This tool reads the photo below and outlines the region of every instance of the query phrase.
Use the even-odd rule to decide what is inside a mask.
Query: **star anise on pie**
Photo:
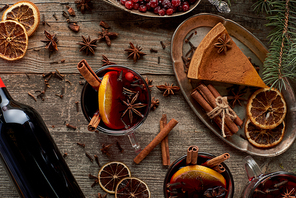
[[[151,102],[150,110],[151,108],[151,110],[155,110],[159,105],[159,100],[157,99],[154,98],[156,97],[152,97]]]
[[[237,102],[241,107],[242,105],[241,101],[247,101],[247,99],[243,98],[243,96],[246,92],[245,93],[245,89],[240,89],[240,87],[238,86],[233,86],[232,88],[231,86],[230,92],[231,96],[227,96],[227,99],[230,100],[231,107],[232,107],[233,109]]]
[[[92,4],[91,0],[76,0],[75,2],[77,9],[81,11],[82,14],[84,14],[86,10],[90,10],[91,12],[92,8]]]
[[[219,53],[223,52],[226,53],[228,49],[231,49],[231,39],[232,38],[228,37],[225,33],[223,34],[218,38],[218,42],[213,45],[218,48],[219,48],[217,52]]]
[[[170,84],[165,83],[165,85],[162,85],[156,86],[160,91],[164,91],[163,96],[174,95],[174,91],[178,91],[181,89],[177,86],[173,86],[173,84],[169,85]]]
[[[52,34],[52,35],[48,32],[45,29],[44,33],[45,35],[47,40],[40,40],[45,43],[46,43],[46,44],[45,48],[50,50],[51,51],[58,51],[58,47],[57,46],[58,40],[56,34]]]
[[[117,63],[112,62],[104,55],[102,55],[103,59],[104,60],[100,60],[103,62],[102,66],[110,65],[114,65]]]
[[[139,92],[137,92],[133,98],[132,97],[131,102],[128,98],[127,101],[122,101],[127,107],[127,108],[123,113],[121,117],[122,118],[124,117],[127,112],[128,112],[129,120],[131,124],[133,120],[133,113],[134,113],[139,116],[143,118],[145,116],[142,114],[136,109],[138,109],[142,108],[148,105],[146,104],[140,103],[136,103],[135,105],[135,103],[138,98],[139,94]]]
[[[134,44],[130,42],[129,45],[130,43],[130,47],[129,49],[125,49],[125,51],[127,51],[129,55],[128,54],[128,58],[132,57],[134,62],[134,63],[143,56],[146,55],[145,53],[141,51],[142,49],[141,47],[137,45],[135,47]]]
[[[104,28],[103,27],[101,32],[99,32],[99,35],[98,40],[105,40],[108,46],[111,46],[111,38],[114,38],[118,36],[118,33],[113,32],[109,32],[109,30]]]
[[[82,37],[83,41],[78,43],[77,44],[81,45],[80,52],[83,51],[85,51],[86,55],[90,54],[89,53],[89,52],[93,54],[95,53],[95,48],[98,46],[96,45],[97,39],[91,40],[90,36],[87,37],[89,38],[85,38],[83,35]]]

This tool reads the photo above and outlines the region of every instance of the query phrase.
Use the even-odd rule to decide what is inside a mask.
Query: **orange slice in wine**
[[[20,1],[11,6],[7,9],[5,11],[2,16],[2,20],[13,20],[18,22],[22,24],[25,28],[27,32],[28,36],[31,36],[36,30],[40,22],[40,13],[38,7],[33,3],[29,1]]]
[[[26,31],[26,30],[23,25],[15,21],[9,20],[5,20],[7,21],[1,21],[0,24],[0,57],[7,60],[12,61],[17,60],[23,58],[27,50],[28,44],[28,37]]]

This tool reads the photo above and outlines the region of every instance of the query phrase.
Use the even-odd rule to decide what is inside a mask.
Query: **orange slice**
[[[270,148],[275,146],[281,142],[283,138],[285,129],[285,123],[283,122],[275,128],[273,129],[262,129],[256,126],[248,119],[246,122],[245,127],[245,134],[248,140],[253,146],[261,148]]]
[[[183,189],[186,191],[195,190],[199,191],[200,190],[205,190],[214,186],[221,186],[226,189],[226,182],[225,178],[221,174],[210,168],[204,166],[198,165],[189,165],[191,166],[186,166],[178,170],[172,177],[170,181],[170,184],[179,183],[179,182],[183,184],[184,185]]]
[[[113,194],[115,193],[115,189],[120,180],[124,178],[132,176],[131,175],[130,170],[124,163],[120,162],[110,162],[101,167],[98,174],[99,184],[103,190],[109,193]]]
[[[252,123],[258,127],[264,129],[272,129],[276,127],[281,123],[282,123],[285,117],[287,110],[286,103],[282,95],[277,89],[264,88],[256,91],[250,98],[247,105],[247,113]]]
[[[129,198],[127,197],[134,198],[150,198],[151,194],[147,184],[141,180],[137,178],[133,177],[128,177],[121,180],[116,187],[115,194],[115,198]]]
[[[21,59],[25,54],[27,50],[28,44],[28,37],[25,29],[23,25],[15,21],[8,20],[6,21],[1,21],[0,24],[0,57],[7,60],[11,61]]]
[[[2,16],[2,20],[13,20],[18,22],[22,24],[25,28],[27,32],[28,36],[31,36],[36,30],[40,22],[40,13],[38,7],[33,3],[29,1],[20,1],[11,6],[6,10],[5,11]]]

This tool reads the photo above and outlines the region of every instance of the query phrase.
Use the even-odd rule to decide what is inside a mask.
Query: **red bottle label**
[[[0,76],[0,88],[6,87],[1,78]]]

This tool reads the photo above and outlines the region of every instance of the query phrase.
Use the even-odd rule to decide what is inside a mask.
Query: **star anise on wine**
[[[83,41],[78,43],[77,44],[81,45],[80,52],[83,51],[85,51],[86,55],[90,54],[89,53],[89,52],[93,54],[95,53],[95,48],[97,47],[96,43],[97,41],[96,39],[92,40],[91,39],[89,35],[88,38],[85,38],[83,35],[82,37]]]
[[[148,105],[146,104],[140,103],[136,103],[135,105],[135,103],[138,98],[139,94],[139,92],[137,92],[133,98],[132,97],[131,102],[128,98],[127,101],[122,101],[127,107],[127,108],[123,113],[121,117],[122,118],[124,117],[127,112],[128,112],[129,120],[131,124],[133,120],[133,113],[134,113],[139,116],[143,118],[145,116],[142,114],[136,109],[138,109],[142,108]]]
[[[142,49],[141,47],[137,45],[135,47],[134,44],[130,42],[129,45],[130,43],[130,47],[129,49],[125,49],[125,51],[127,51],[129,55],[128,54],[128,58],[132,57],[134,62],[134,63],[143,56],[146,55],[145,53],[141,51]]]
[[[290,192],[287,188],[286,191],[283,195],[282,193],[282,198],[295,198],[296,196],[291,195],[294,193],[295,193],[295,189],[293,188]]]
[[[104,28],[103,27],[101,32],[99,32],[99,35],[98,40],[105,40],[107,45],[110,46],[111,46],[111,38],[114,38],[118,36],[118,33],[113,32],[109,32],[109,30]]]
[[[159,100],[157,99],[154,98],[156,97],[152,97],[151,102],[150,110],[151,108],[151,110],[155,110],[159,105]]]
[[[81,11],[82,14],[84,14],[86,10],[90,10],[91,12],[92,8],[92,4],[91,0],[76,0],[75,2],[77,9]]]
[[[47,40],[40,40],[45,43],[46,43],[46,44],[45,48],[50,50],[51,51],[58,51],[58,47],[57,46],[58,40],[56,34],[52,34],[52,35],[48,32],[45,29],[44,33],[45,35]]]
[[[170,84],[165,83],[165,85],[162,85],[156,86],[160,91],[164,91],[163,96],[174,95],[174,90],[175,92],[180,90],[181,89],[177,86],[173,86],[173,84],[169,85]]]
[[[100,60],[103,62],[102,66],[111,65],[117,64],[111,61],[104,55],[102,55],[103,59],[104,60]]]
[[[225,33],[223,34],[218,38],[218,42],[213,45],[218,48],[219,48],[217,52],[219,53],[223,52],[226,53],[228,49],[231,49],[231,39],[232,38],[228,37]]]
[[[232,88],[231,86],[230,92],[231,96],[227,96],[227,99],[230,100],[231,107],[232,107],[233,109],[237,102],[241,107],[242,105],[241,101],[247,101],[247,99],[243,98],[243,96],[246,92],[245,93],[245,89],[240,89],[240,87],[238,86],[233,86]]]

